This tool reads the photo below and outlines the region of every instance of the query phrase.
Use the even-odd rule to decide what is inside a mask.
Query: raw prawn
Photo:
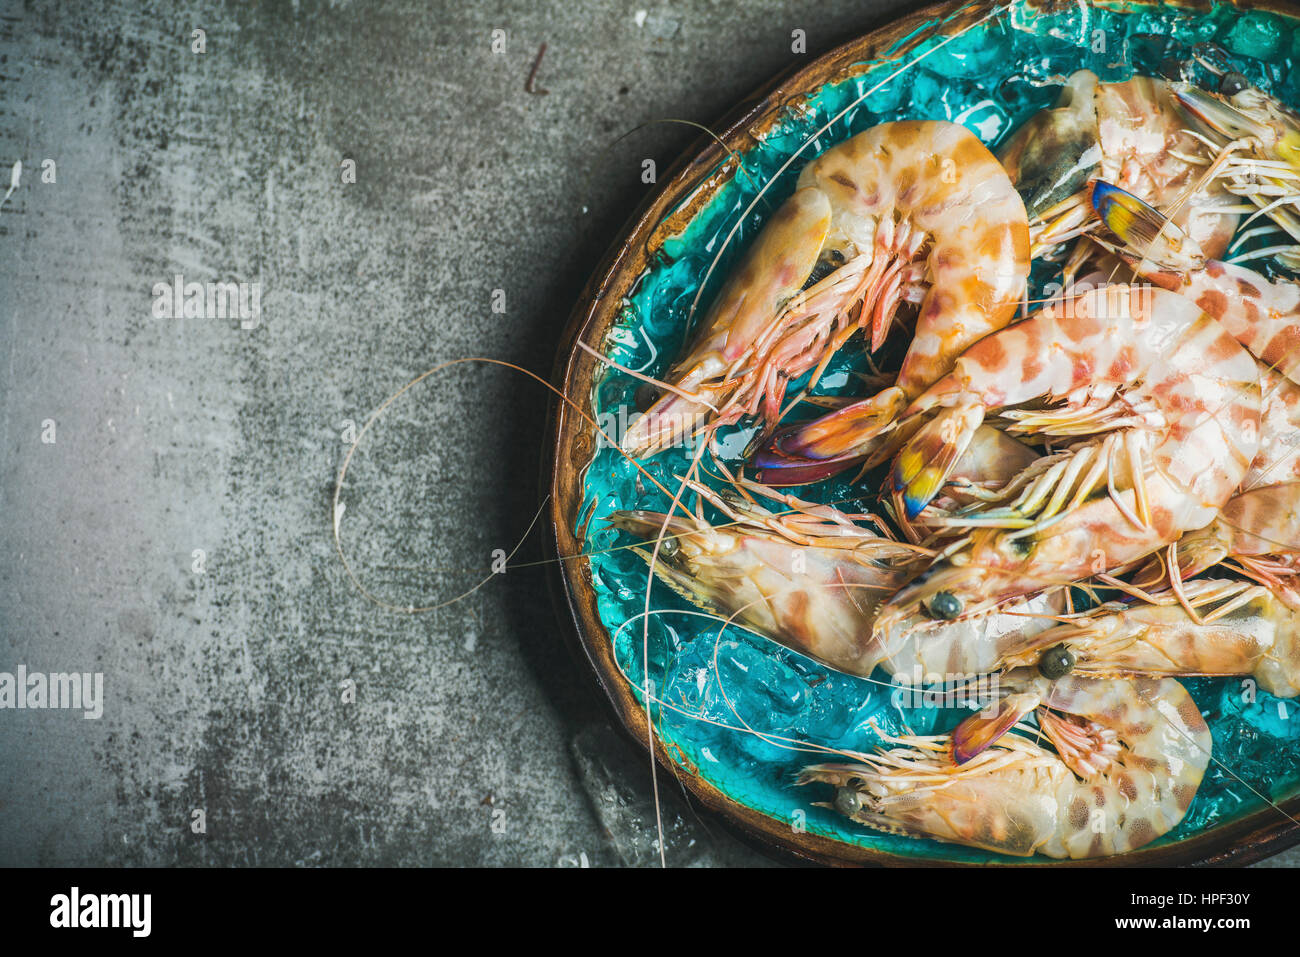
[[[1183,596],[1168,590],[1146,595],[1146,601],[1122,600],[1100,605],[1064,624],[1042,631],[998,662],[1005,667],[1035,664],[1046,651],[1069,662],[1071,675],[1097,677],[1228,675],[1254,676],[1266,691],[1285,698],[1300,694],[1300,613],[1268,587],[1241,581],[1206,579],[1187,583]]]
[[[718,297],[692,350],[670,373],[670,389],[626,432],[621,446],[631,455],[648,455],[704,427],[715,428],[761,413],[764,436],[777,426],[788,383],[812,371],[812,385],[833,354],[857,331],[870,328],[871,348],[880,348],[902,301],[921,303],[912,342],[896,385],[875,398],[878,426],[887,427],[906,402],[944,372],[962,348],[1012,319],[1028,274],[1028,230],[1023,204],[995,157],[965,127],[941,121],[902,121],[881,124],[832,148],[804,167],[794,195],[776,214]],[[804,290],[817,264],[836,268]]]
[[[609,519],[614,526],[645,539],[665,535],[654,571],[679,594],[705,609],[726,615],[772,639],[850,674],[869,675],[880,659],[868,641],[875,609],[913,574],[926,551],[864,528],[858,521],[873,521],[871,515],[848,515],[832,508],[787,499],[796,507],[787,514],[777,514],[752,501],[726,501],[706,487],[692,482],[687,486],[724,513],[732,522],[718,526],[709,525],[699,508],[691,518],[644,511],[615,512]]]
[[[1229,192],[1249,200],[1260,215],[1268,215],[1293,241],[1251,253],[1250,259],[1272,254],[1290,268],[1300,269],[1300,150],[1300,116],[1271,96],[1251,86],[1241,74],[1224,73],[1218,92],[1207,91],[1186,83],[1173,84],[1173,93],[1185,110],[1202,123],[1207,144],[1214,149],[1213,160],[1207,163],[1207,173],[1218,178]]]
[[[1054,858],[1093,858],[1139,849],[1175,827],[1188,811],[1209,761],[1212,742],[1208,727],[1189,693],[1174,679],[1100,680],[1069,676],[1053,681],[1024,670],[1004,678],[1000,686],[1011,694],[993,718],[971,717],[951,735],[892,738],[893,749],[862,757],[860,764],[821,764],[804,769],[798,783],[825,782],[837,788],[832,807],[853,820],[876,830],[961,844],[1021,857],[1037,853]],[[1054,745],[1054,752],[1019,734],[1005,733],[1018,719],[1037,708],[1040,732]]]
[[[1260,448],[1242,483],[1243,491],[1300,480],[1300,386],[1263,364],[1258,364],[1262,399]]]
[[[1289,482],[1254,489],[1235,496],[1224,505],[1211,523],[1203,528],[1186,533],[1171,549],[1170,566],[1178,569],[1177,578],[1191,577],[1225,561],[1231,561],[1236,570],[1274,590],[1283,601],[1300,611],[1300,595],[1295,577],[1300,570],[1300,482]],[[1150,581],[1140,572],[1136,580],[1145,587]]]
[[[867,677],[879,665],[896,674],[979,674],[991,669],[1003,655],[1027,642],[1035,633],[1052,626],[1063,609],[1063,593],[1056,592],[983,616],[968,616],[955,623],[918,619],[883,643],[871,634],[875,610],[930,557],[927,550],[895,541],[858,523],[873,516],[845,514],[829,506],[808,503],[749,482],[738,489],[773,498],[789,509],[778,514],[752,499],[724,499],[705,486],[690,482],[690,487],[732,521],[712,526],[700,515],[670,519],[655,571],[671,587],[694,604],[737,621],[771,639],[847,673]],[[615,512],[609,519],[615,526],[644,538],[656,537],[666,521],[660,512]]]
[[[1087,183],[1099,178],[1119,185],[1161,209],[1175,207],[1173,221],[1213,256],[1225,251],[1240,218],[1233,208],[1237,205],[1221,180],[1199,183],[1208,160],[1204,146],[1186,130],[1187,121],[1178,105],[1174,85],[1164,79],[1138,76],[1120,83],[1102,83],[1092,71],[1080,70],[1069,76],[1054,107],[1032,116],[997,152],[1024,198],[1031,223],[1032,253],[1036,258],[1049,248],[1083,233],[1094,216],[1088,202]]]
[[[1272,281],[1245,267],[1215,260],[1208,257],[1159,212],[1135,197],[1104,181],[1094,186],[1092,202],[1103,221],[1131,250],[1125,257],[1143,277],[1192,300],[1206,313],[1217,320],[1254,355],[1293,381],[1300,384],[1300,284],[1289,280]],[[1160,246],[1157,254],[1144,252],[1154,244]]]

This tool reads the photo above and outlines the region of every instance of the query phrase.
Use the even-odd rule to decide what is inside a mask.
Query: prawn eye
[[[1243,74],[1231,71],[1224,74],[1220,83],[1219,92],[1225,96],[1233,96],[1245,89],[1250,85],[1249,81]]]
[[[1176,58],[1170,57],[1161,61],[1158,67],[1158,73],[1165,78],[1172,81],[1181,81],[1186,79],[1184,63]]]
[[[1065,645],[1061,644],[1046,651],[1041,657],[1038,664],[1038,669],[1043,676],[1051,680],[1061,678],[1070,673],[1076,664],[1076,658]]]
[[[837,791],[834,801],[835,809],[845,816],[853,817],[863,806],[863,798],[857,791],[850,788],[841,787]]]
[[[659,399],[660,390],[652,384],[643,382],[637,388],[634,393],[634,402],[637,410],[643,413],[648,411],[653,404]]]
[[[947,591],[941,591],[935,594],[929,605],[930,614],[934,618],[946,620],[953,620],[961,614],[963,606],[962,599]]]

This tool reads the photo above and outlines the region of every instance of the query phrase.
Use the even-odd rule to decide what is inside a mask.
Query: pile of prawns
[[[1086,70],[1068,77],[1056,105],[1032,117],[995,155],[962,126],[940,121],[884,122],[828,150],[804,166],[795,191],[754,240],[650,406],[621,438],[623,452],[638,459],[740,422],[757,426],[744,465],[722,494],[686,475],[694,512],[617,511],[611,524],[655,543],[653,572],[693,602],[847,674],[998,674],[997,699],[944,735],[888,737],[879,752],[804,769],[798,783],[831,785],[831,807],[866,827],[1023,856],[1096,857],[1133,850],[1171,830],[1188,811],[1211,757],[1211,733],[1179,676],[1244,675],[1279,697],[1300,694],[1300,285],[1225,261],[1235,241],[1280,230],[1286,242],[1253,253],[1291,271],[1300,267],[1300,119],[1232,72],[1210,90],[1157,76],[1107,84]],[[830,359],[853,340],[875,354],[888,342],[905,349],[899,369],[872,380],[873,394],[852,401],[813,396]],[[883,517],[814,503],[785,492],[850,469],[879,478]],[[1025,289],[1035,259],[1062,263],[1065,288],[1030,312]],[[782,421],[808,398],[831,410],[813,421]],[[1077,611],[1073,595],[1102,588],[1120,596]],[[704,521],[705,501],[726,518],[716,526]]]

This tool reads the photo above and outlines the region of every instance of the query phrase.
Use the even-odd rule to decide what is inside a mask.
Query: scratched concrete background
[[[696,135],[662,123],[616,138],[658,117],[710,122],[791,62],[790,30],[805,29],[811,57],[882,21],[907,2],[681,2],[303,3],[156,3],[0,4],[0,190],[17,160],[23,171],[0,212],[0,402],[0,670],[103,672],[107,704],[98,722],[63,711],[0,711],[0,863],[83,865],[607,865],[648,863],[647,771],[633,749],[610,733],[594,690],[559,640],[535,536],[524,541],[509,571],[454,605],[414,615],[369,603],[347,577],[331,542],[331,493],[349,439],[383,400],[424,369],[462,356],[495,356],[547,376],[563,321],[598,256],[642,197],[641,159],[667,165]],[[500,367],[460,365],[412,388],[366,437],[344,488],[343,541],[360,582],[390,606],[435,605],[472,589],[498,549],[514,549],[535,513],[545,393]],[[180,274],[188,281],[261,283],[261,322],[152,316],[153,286]],[[755,864],[765,859],[670,801],[671,864]],[[542,43],[547,45],[530,94],[525,85]],[[492,52],[492,31],[505,30],[505,52]]]

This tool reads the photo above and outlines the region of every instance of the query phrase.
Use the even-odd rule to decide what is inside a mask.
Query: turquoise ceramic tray
[[[662,375],[681,350],[689,313],[714,254],[733,227],[740,225],[700,297],[700,313],[769,213],[789,195],[804,163],[829,147],[882,121],[940,118],[963,124],[993,148],[1032,113],[1052,103],[1059,87],[1033,83],[1088,67],[1108,82],[1156,72],[1165,58],[1190,59],[1195,51],[1216,56],[1292,107],[1300,103],[1300,23],[1279,10],[1219,4],[1194,8],[1143,4],[1041,6],[985,3],[930,8],[831,53],[747,103],[720,134],[731,154],[709,141],[674,173],[602,264],[578,310],[561,356],[566,394],[613,434],[635,410],[636,379],[602,366],[572,344],[577,337],[625,367]],[[643,480],[616,449],[601,446],[589,422],[563,407],[558,413],[551,475],[556,554],[586,556],[563,564],[565,597],[585,653],[624,723],[643,744],[647,738],[641,688],[649,671],[658,757],[704,801],[762,840],[799,855],[829,862],[932,863],[1026,863],[976,850],[873,832],[813,804],[825,789],[794,787],[797,770],[816,759],[735,729],[739,718],[758,732],[850,750],[872,750],[879,743],[871,724],[893,732],[948,731],[962,713],[897,707],[886,674],[876,682],[844,675],[735,627],[722,631],[658,581],[652,589],[647,658],[642,654],[646,567],[604,518],[618,508],[666,509],[669,500]],[[1183,823],[1147,849],[1099,863],[1179,863],[1256,859],[1300,839],[1286,813],[1300,817],[1300,703],[1249,691],[1235,678],[1186,681],[1213,731],[1215,758]],[[795,492],[820,501],[871,500],[870,491],[836,480]],[[641,463],[665,484],[687,469],[690,452],[674,448]],[[820,391],[851,390],[852,357],[833,363]],[[1034,284],[1054,278],[1051,267],[1038,267]],[[738,454],[746,434],[739,428],[728,448]],[[760,184],[773,183],[747,216]]]

